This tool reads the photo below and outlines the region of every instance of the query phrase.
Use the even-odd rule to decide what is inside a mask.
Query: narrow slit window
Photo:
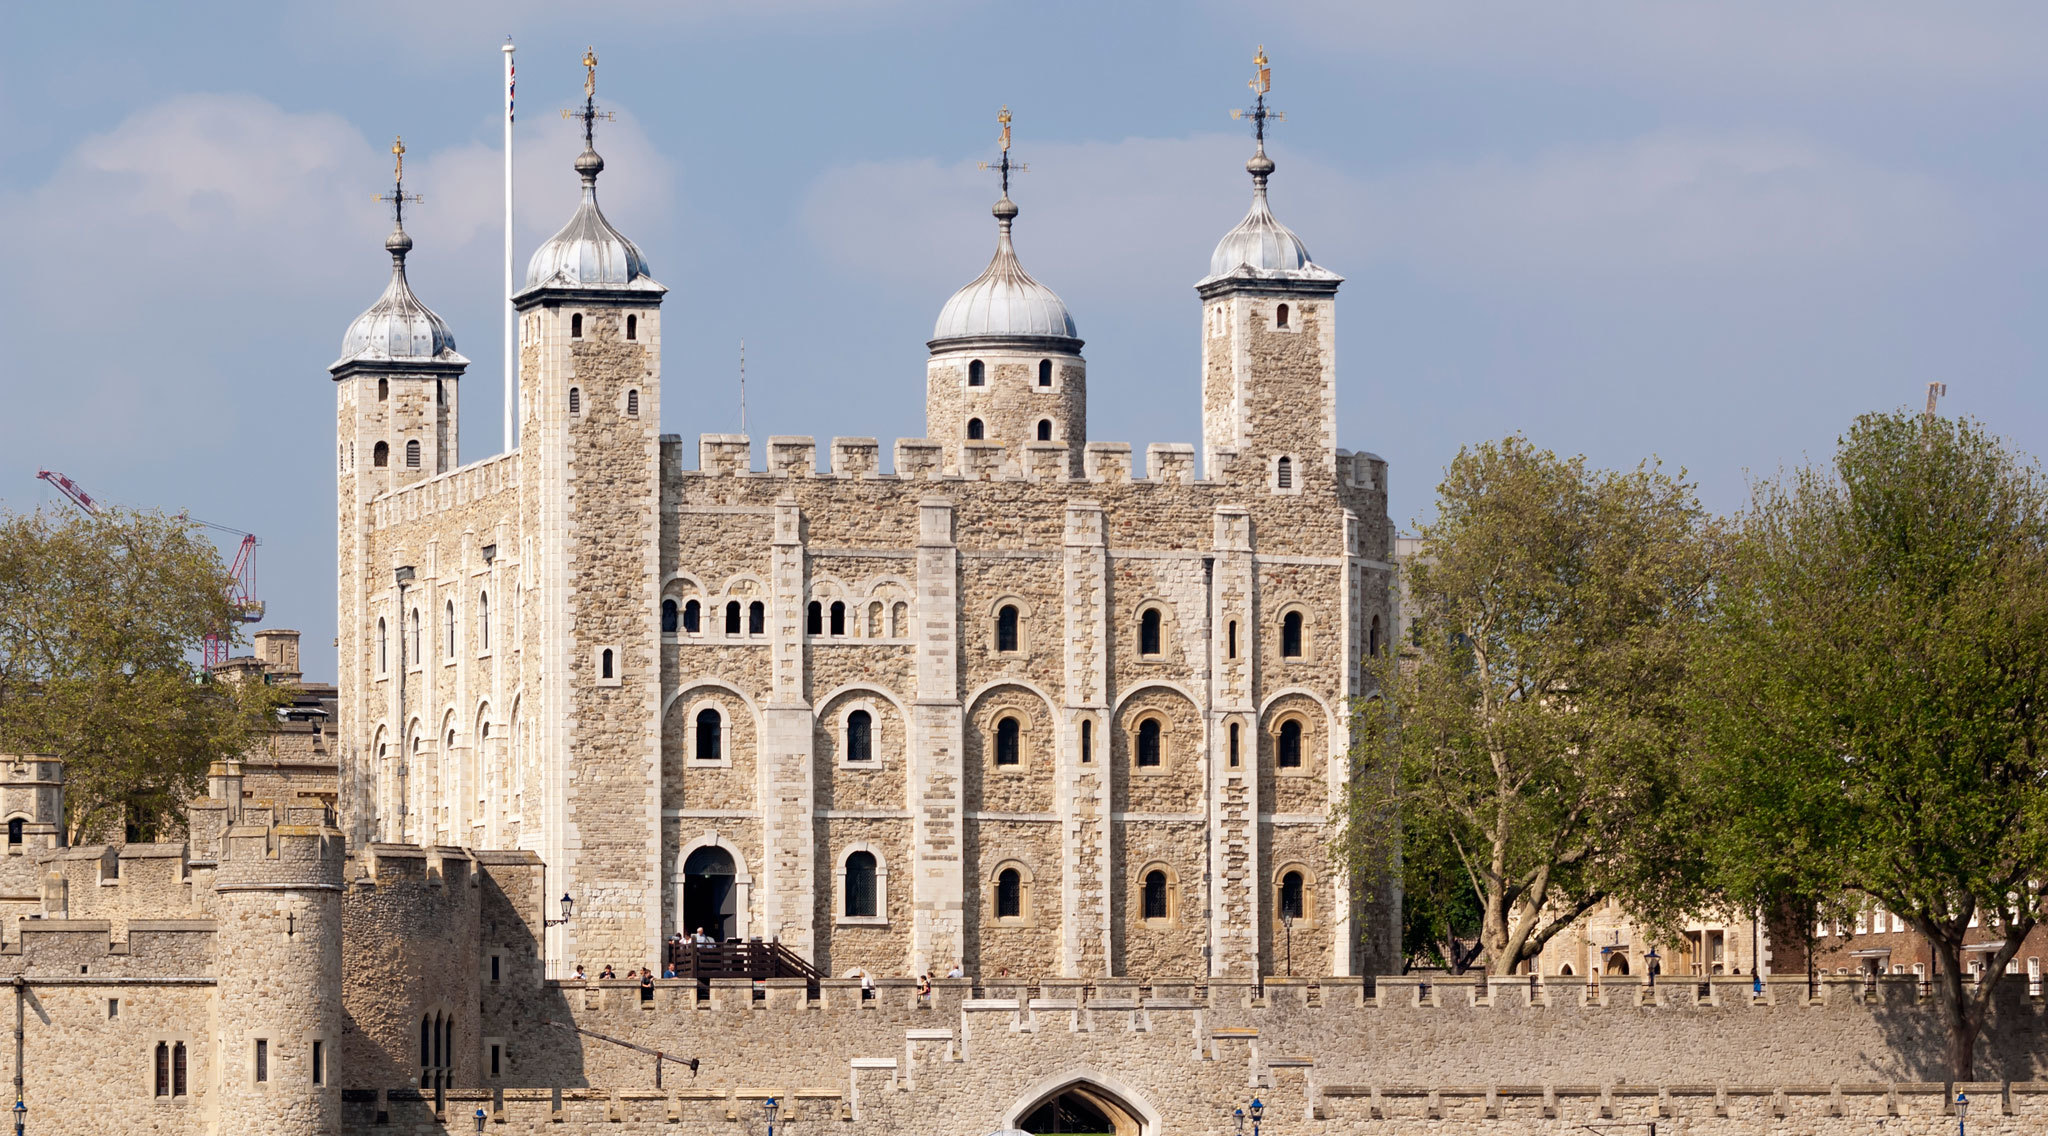
[[[996,735],[995,762],[998,766],[1018,766],[1021,762],[1021,724],[1017,718],[1006,716],[997,721]]]
[[[1282,768],[1300,768],[1302,764],[1302,725],[1299,720],[1289,719],[1281,723],[1277,739],[1277,765]]]
[[[1147,920],[1163,920],[1169,918],[1168,887],[1166,872],[1156,869],[1147,873],[1143,882],[1142,909],[1142,917]]]
[[[269,1078],[269,1062],[268,1039],[259,1039],[254,1040],[254,1080],[259,1083],[267,1082]]]
[[[696,760],[703,762],[716,762],[722,760],[722,717],[716,709],[707,708],[700,711],[696,718]]]
[[[1140,723],[1137,736],[1136,764],[1141,767],[1154,768],[1162,766],[1163,734],[1162,724],[1158,718],[1148,718]]]
[[[1038,367],[1038,386],[1043,387],[1052,387],[1053,375],[1053,365],[1050,359],[1040,360]]]
[[[854,710],[847,716],[846,731],[846,759],[850,762],[867,762],[872,760],[872,717],[867,710]]]
[[[455,614],[451,599],[444,604],[444,623],[446,631],[446,648],[445,657],[451,659],[455,657],[457,648],[456,641],[456,627]]]
[[[1377,614],[1371,618],[1368,641],[1368,656],[1377,657],[1381,652],[1380,644],[1381,634],[1381,619]]]
[[[1162,614],[1158,608],[1145,610],[1141,617],[1139,640],[1139,654],[1147,656],[1156,656],[1162,653]]]
[[[601,651],[600,659],[601,673],[600,677],[604,679],[611,679],[616,677],[615,657],[614,652],[611,648],[606,648]]]
[[[490,650],[490,609],[488,592],[479,592],[478,624],[479,650],[486,651]]]
[[[845,915],[849,917],[873,917],[877,915],[876,886],[877,864],[873,854],[866,851],[855,851],[848,855],[845,864],[844,894],[845,898]]]
[[[1000,919],[1016,919],[1022,917],[1022,882],[1021,873],[1012,867],[1004,870],[998,875],[996,891],[996,916]]]
[[[172,1045],[172,1096],[181,1097],[188,1095],[187,1082],[188,1061],[187,1048],[184,1042],[177,1042]]]
[[[630,341],[637,340],[637,315],[629,315],[626,322],[626,333],[625,338]]]
[[[1241,763],[1241,729],[1239,723],[1233,722],[1228,727],[1228,763],[1231,768],[1239,767]]]
[[[378,381],[377,394],[377,398],[379,402],[388,401],[389,395],[389,384],[388,379],[380,378]]]
[[[999,652],[1015,652],[1019,650],[1019,611],[1015,605],[1005,605],[998,611],[996,631],[996,647]]]
[[[1238,623],[1234,620],[1227,622],[1227,658],[1234,659],[1238,657]]]
[[[1282,621],[1282,655],[1287,658],[1301,658],[1303,654],[1303,629],[1304,617],[1300,611],[1287,612]]]
[[[160,1041],[155,1048],[154,1083],[154,1095],[158,1097],[167,1097],[171,1095],[171,1065],[170,1044]]]
[[[321,1040],[314,1040],[311,1044],[311,1082],[316,1085],[324,1084],[324,1069],[325,1043]]]
[[[1092,720],[1084,718],[1080,724],[1080,761],[1085,764],[1092,762]]]

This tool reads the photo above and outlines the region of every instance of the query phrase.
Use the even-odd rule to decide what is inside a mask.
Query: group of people
[[[653,1000],[654,976],[652,969],[643,967],[637,970],[629,969],[623,977],[629,981],[637,979],[641,990],[641,998],[644,1002]],[[600,980],[616,980],[620,977],[611,965],[607,964],[596,977]],[[575,969],[574,980],[579,982],[588,981],[588,977],[582,964],[578,964]],[[672,963],[665,967],[662,977],[667,978],[677,977]]]

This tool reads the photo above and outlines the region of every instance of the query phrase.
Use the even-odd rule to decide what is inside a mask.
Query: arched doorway
[[[1009,1127],[1039,1136],[1157,1136],[1161,1129],[1160,1117],[1133,1093],[1112,1078],[1092,1071],[1082,1075],[1070,1074],[1040,1082],[1008,1115]]]
[[[1604,970],[1608,975],[1625,976],[1630,975],[1630,964],[1626,954],[1619,952],[1612,952],[1605,958]]]
[[[683,875],[683,930],[690,935],[701,929],[720,941],[737,937],[736,871],[733,857],[725,849],[708,845],[693,850],[685,859]]]

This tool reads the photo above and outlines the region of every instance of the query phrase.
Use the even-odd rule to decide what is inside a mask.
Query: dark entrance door
[[[700,929],[719,941],[737,938],[735,867],[731,855],[718,847],[706,846],[693,851],[685,860],[683,895],[683,932],[693,935]]]

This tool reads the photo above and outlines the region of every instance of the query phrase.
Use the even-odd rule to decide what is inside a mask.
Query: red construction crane
[[[240,542],[230,568],[229,600],[237,623],[259,623],[265,612],[265,604],[254,596],[254,552],[260,542],[255,535],[233,528],[193,518],[181,512],[179,518],[193,524],[239,537]],[[96,516],[100,511],[100,503],[74,481],[59,472],[43,469],[36,476],[49,483],[85,513]],[[210,670],[228,660],[229,638],[227,631],[208,633],[204,638],[202,652],[204,666]]]

